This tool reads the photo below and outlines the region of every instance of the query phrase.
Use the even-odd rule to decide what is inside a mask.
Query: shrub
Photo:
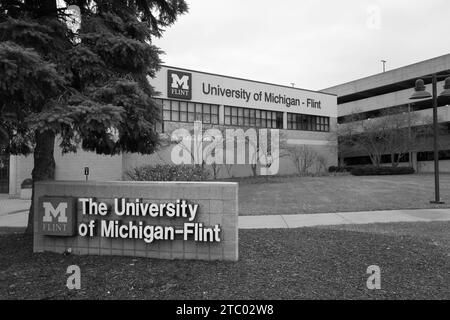
[[[328,168],[328,172],[331,173],[344,173],[349,172],[351,171],[351,167],[346,166],[342,167],[335,166],[331,166]]]
[[[338,171],[338,167],[336,166],[331,166],[328,168],[328,172],[331,173],[336,173]]]
[[[350,171],[352,175],[359,176],[382,175],[399,175],[414,174],[415,170],[411,167],[385,167],[365,166],[362,166],[358,167],[353,167]]]
[[[32,179],[26,179],[22,182],[21,187],[21,189],[31,189],[33,184],[33,183]]]
[[[130,180],[137,181],[199,181],[206,180],[209,175],[207,171],[201,166],[175,165],[166,164],[162,165],[151,165],[134,168],[126,173]]]

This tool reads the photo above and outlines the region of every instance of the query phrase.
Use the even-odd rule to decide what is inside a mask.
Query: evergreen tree
[[[152,37],[161,37],[165,28],[173,24],[179,15],[187,12],[187,5],[184,0],[80,0],[64,1],[64,5],[77,5],[81,14],[81,27],[75,32],[67,26],[68,17],[66,8],[58,8],[56,0],[0,0],[0,137],[3,142],[7,141],[7,151],[13,154],[34,155],[33,181],[53,180],[55,175],[54,146],[56,140],[64,153],[75,152],[80,146],[85,150],[107,155],[112,155],[124,152],[152,153],[158,145],[158,137],[154,127],[160,119],[159,107],[153,98],[156,93],[147,81],[148,77],[154,77],[160,65],[160,50],[152,44]],[[27,232],[33,232],[33,200],[29,216]]]

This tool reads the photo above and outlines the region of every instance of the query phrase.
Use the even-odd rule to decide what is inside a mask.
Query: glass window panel
[[[179,112],[177,111],[172,110],[171,117],[172,117],[172,121],[179,121]]]
[[[219,117],[216,113],[216,115],[212,115],[211,118],[211,123],[214,124],[218,124],[219,122]]]
[[[203,112],[202,108],[203,110],[203,105],[201,104],[196,104],[196,113],[201,113]]]
[[[174,110],[178,111],[179,109],[179,101],[171,101],[171,107],[172,111]]]
[[[171,121],[170,120],[170,111],[168,110],[164,110],[163,113],[163,120]]]
[[[231,115],[231,107],[225,107],[224,112],[225,115],[228,116],[226,115]]]
[[[266,117],[266,112],[261,110],[260,112],[261,116],[261,119],[264,119],[265,121]]]
[[[255,110],[251,109],[253,110],[249,110],[249,125],[251,126],[255,126]]]
[[[226,125],[231,125],[231,116],[225,116],[225,120],[224,118],[225,122]]]
[[[210,114],[211,112],[211,105],[207,104],[203,105],[203,113],[206,114]]]
[[[187,112],[180,112],[180,121],[183,122],[187,122]]]
[[[244,113],[244,109],[243,108],[239,108],[238,111],[238,115],[239,117],[243,117]]]
[[[163,100],[163,109],[168,110],[170,110],[170,100]]]
[[[244,120],[244,126],[249,126],[250,123],[250,119],[247,117],[245,117]]]
[[[248,109],[244,109],[244,117],[247,117],[248,118],[250,114],[250,110]]]
[[[186,112],[187,110],[187,103],[185,102],[180,102],[180,111],[182,111]]]
[[[203,122],[208,124],[211,123],[211,115],[209,114],[204,114],[203,117]]]
[[[188,111],[192,113],[196,112],[195,111],[195,104],[193,103],[188,103]]]
[[[237,116],[233,116],[232,119],[232,125],[237,125],[238,124],[238,120]]]
[[[216,105],[211,105],[211,113],[214,114],[218,114],[218,106]]]
[[[194,122],[195,120],[195,113],[191,112],[189,112],[188,115],[188,122]]]

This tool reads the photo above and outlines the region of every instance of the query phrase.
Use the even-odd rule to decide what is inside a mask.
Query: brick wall
[[[81,182],[71,181],[69,182],[41,182],[36,184],[35,212],[34,223],[34,252],[51,252],[62,253],[70,248],[74,254],[87,255],[111,255],[169,259],[223,260],[232,261],[237,261],[238,257],[238,183],[232,183],[196,182],[192,183],[164,182]],[[39,206],[39,197],[56,197],[93,198],[97,201],[112,203],[114,198],[141,199],[145,202],[160,203],[174,202],[178,199],[183,199],[195,204],[199,204],[199,211],[194,222],[201,222],[206,226],[221,225],[220,242],[208,243],[181,240],[177,238],[173,241],[158,241],[148,244],[141,239],[117,239],[94,237],[82,237],[78,236],[70,237],[48,236],[41,234],[39,224],[42,217],[38,214]],[[139,217],[139,221],[152,225],[181,225],[187,221],[178,219],[143,217]],[[92,216],[83,215],[78,203],[77,216],[77,230],[80,223],[93,219]],[[100,219],[109,220],[121,218],[111,213]],[[131,218],[124,218],[122,222],[129,222]]]

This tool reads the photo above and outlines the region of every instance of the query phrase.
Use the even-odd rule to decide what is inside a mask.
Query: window
[[[417,160],[420,161],[434,161],[434,152],[432,151],[428,151],[430,152],[418,152],[417,155]],[[450,160],[450,150],[440,150],[439,153],[439,160]]]
[[[219,106],[217,105],[204,104],[189,102],[173,100],[158,99],[157,101],[162,105],[163,119],[164,121],[183,122],[193,122],[197,120],[207,124],[219,124]]]
[[[283,128],[283,113],[281,112],[269,111],[239,107],[225,106],[225,125],[243,126],[250,127],[277,128]]]
[[[330,132],[330,118],[328,117],[315,116],[311,115],[297,114],[288,113],[288,129],[295,130],[309,131]]]

